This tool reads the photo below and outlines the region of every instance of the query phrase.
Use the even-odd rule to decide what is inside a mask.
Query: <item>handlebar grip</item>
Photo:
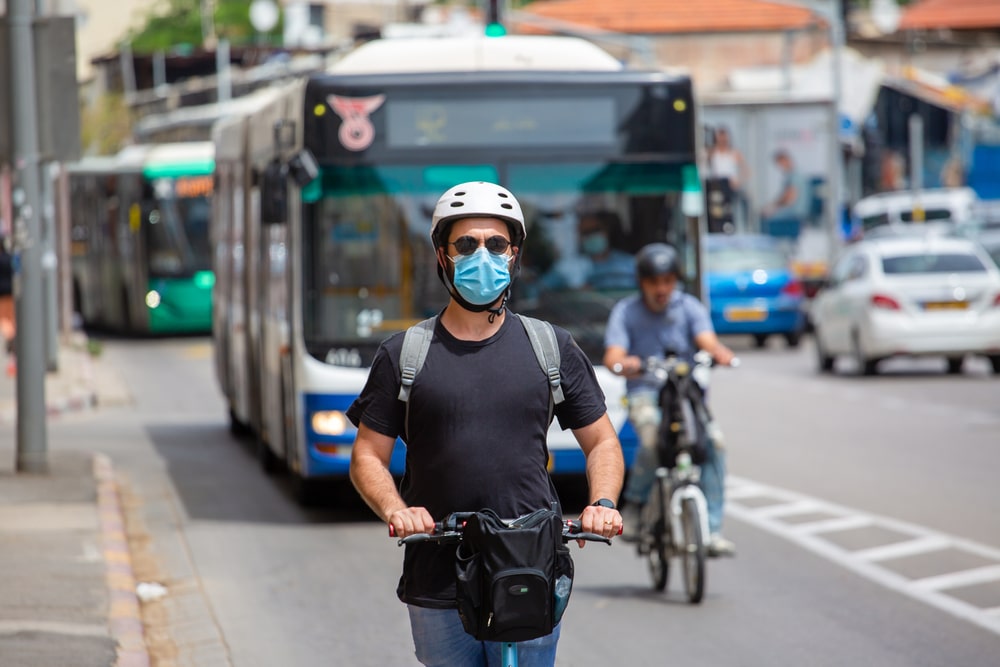
[[[436,535],[440,534],[444,530],[444,526],[443,522],[435,522],[433,532],[426,535]],[[395,527],[390,523],[388,526],[388,533],[390,537],[396,537]]]
[[[601,535],[582,531],[582,523],[578,520],[564,520],[565,526],[563,537],[564,541],[576,539],[580,539],[592,541],[600,541],[610,545],[612,540]],[[620,526],[616,534],[620,536],[623,532],[623,526]]]
[[[610,545],[611,543],[611,539],[594,533],[582,532],[571,534],[564,534],[563,539],[564,542],[574,540],[580,540],[600,542]]]

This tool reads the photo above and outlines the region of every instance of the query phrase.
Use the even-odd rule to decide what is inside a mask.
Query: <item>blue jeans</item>
[[[640,445],[629,473],[629,477],[623,496],[627,502],[642,505],[648,497],[655,477],[658,460],[656,448],[660,422],[662,417],[657,394],[653,392],[638,392],[629,396],[629,418],[637,434]],[[701,465],[701,487],[707,502],[709,531],[714,534],[721,531],[724,507],[724,490],[726,469],[725,450],[714,438],[708,438],[706,459]]]
[[[407,605],[417,660],[427,667],[501,667],[501,643],[480,641],[465,632],[456,609],[434,609]],[[517,643],[518,667],[553,667],[560,630],[559,624],[551,634],[537,639]]]

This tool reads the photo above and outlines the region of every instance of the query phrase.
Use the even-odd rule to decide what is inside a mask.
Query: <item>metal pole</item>
[[[204,49],[214,44],[216,36],[215,31],[214,16],[215,4],[214,0],[201,0],[200,4],[203,46]]]
[[[15,260],[14,287],[17,327],[16,345],[18,369],[17,376],[17,439],[16,470],[23,472],[48,472],[45,398],[44,299],[41,263],[42,251],[40,181],[34,52],[32,25],[34,3],[30,0],[8,0],[8,20],[10,28],[10,62],[15,64],[10,71],[11,91],[13,155],[16,182],[13,199],[17,209],[14,222]]]
[[[45,295],[43,320],[44,324],[45,359],[46,370],[54,372],[58,370],[58,288],[56,276],[57,260],[56,252],[55,209],[55,194],[54,189],[55,163],[47,163],[40,169],[43,174],[41,192],[43,204],[41,261],[43,289]]]
[[[917,113],[912,113],[908,119],[910,170],[910,183],[913,194],[913,222],[924,222],[926,217],[921,198],[923,186],[924,156],[924,141],[923,118]]]
[[[153,67],[154,89],[161,97],[166,96],[168,89],[166,78],[166,70],[165,55],[162,50],[157,50],[153,56]]]
[[[57,256],[59,291],[59,330],[64,338],[69,336],[73,329],[73,308],[71,258],[71,228],[69,206],[70,201],[69,190],[69,176],[65,165],[59,165],[56,190]]]
[[[831,112],[831,142],[829,159],[827,220],[830,246],[828,255],[831,268],[841,244],[841,223],[843,196],[843,160],[840,139],[841,120],[840,115],[842,96],[842,65],[841,60],[844,47],[844,27],[842,23],[842,0],[832,0],[829,18],[831,42],[832,107]]]
[[[218,41],[216,52],[217,82],[217,102],[229,101],[232,97],[232,81],[230,63],[230,47],[228,39],[223,39]]]
[[[131,104],[136,93],[136,79],[134,63],[130,42],[126,42],[121,45],[119,53],[119,60],[126,103]]]

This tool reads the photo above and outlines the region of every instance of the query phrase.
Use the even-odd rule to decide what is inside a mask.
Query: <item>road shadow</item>
[[[573,593],[585,593],[610,600],[615,599],[630,602],[639,602],[657,606],[696,606],[688,601],[683,591],[669,589],[665,591],[657,591],[650,587],[612,585],[582,585],[574,582]]]
[[[177,424],[179,423],[148,424],[145,429],[155,449],[165,462],[176,492],[188,515],[195,519],[219,521],[242,521],[255,523],[312,524],[378,521],[348,484],[325,484],[317,495],[315,506],[305,507],[298,503],[290,476],[282,473],[268,474],[260,466],[253,440],[234,437],[224,422]]]

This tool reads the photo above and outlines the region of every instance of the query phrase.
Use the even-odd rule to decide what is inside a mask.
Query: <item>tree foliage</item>
[[[81,143],[84,154],[99,155],[115,154],[131,140],[132,124],[131,114],[121,94],[105,94],[89,105],[85,105],[81,110]]]
[[[250,1],[244,0],[163,0],[147,14],[142,25],[130,31],[127,38],[134,53],[145,54],[161,51],[168,52],[183,52],[214,45],[204,43],[206,38],[227,39],[233,46],[247,45],[257,41],[258,36],[250,21],[249,14]],[[202,6],[213,7],[212,25],[214,29],[214,35],[203,35]],[[282,31],[282,20],[269,34],[261,36],[263,41],[272,44]]]

